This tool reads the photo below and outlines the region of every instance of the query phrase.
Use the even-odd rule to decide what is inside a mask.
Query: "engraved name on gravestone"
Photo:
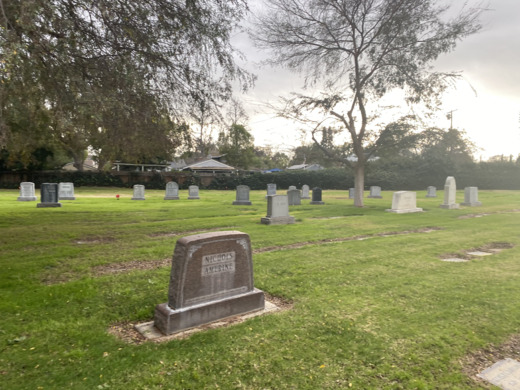
[[[406,191],[399,191],[393,193],[392,205],[392,209],[387,209],[386,211],[394,213],[410,213],[421,212],[424,210],[421,208],[417,208],[416,203],[416,192]]]
[[[36,201],[37,199],[35,195],[35,186],[33,182],[21,182],[20,185],[20,196],[16,199],[19,201]]]
[[[137,184],[133,186],[133,197],[130,199],[133,200],[145,200],[145,187],[146,186]]]
[[[74,193],[74,184],[69,182],[62,182],[64,183],[59,183],[58,190],[59,196],[59,200],[74,200],[76,199]]]
[[[294,189],[290,189],[287,191],[288,201],[289,206],[294,205],[301,205],[301,194],[299,190],[295,188]]]
[[[265,218],[261,218],[261,223],[269,225],[280,224],[293,224],[295,221],[294,217],[290,216],[289,213],[288,197],[285,195],[274,195],[268,197],[267,214]]]
[[[248,235],[238,231],[226,231],[194,235],[182,238],[177,241],[173,257],[168,294],[168,302],[155,306],[154,326],[165,334],[175,333],[188,328],[194,327],[232,316],[264,309],[265,303],[264,293],[254,287],[251,243]]]
[[[466,187],[465,190],[464,202],[460,205],[473,207],[477,206],[481,206],[482,204],[478,199],[478,187]]]
[[[381,187],[377,186],[371,186],[370,189],[370,193],[368,197],[369,198],[382,198],[381,193]]]
[[[427,188],[427,192],[426,197],[429,198],[433,198],[437,197],[436,191],[436,187],[432,186],[428,186]]]
[[[41,203],[38,203],[37,206],[39,208],[56,207],[62,207],[61,203],[59,203],[58,190],[58,183],[42,183],[40,189],[41,194],[40,197]]]
[[[302,186],[302,190],[301,199],[310,199],[310,187],[306,184]]]
[[[236,199],[233,203],[233,205],[252,205],[252,204],[249,198],[250,189],[248,186],[244,185],[240,185],[236,187]]]
[[[177,183],[175,182],[168,182],[166,185],[166,191],[165,195],[164,200],[179,200],[179,188]]]
[[[448,209],[458,209],[460,205],[456,203],[456,182],[454,177],[448,176],[445,183],[444,190],[444,203],[440,205],[441,208]]]
[[[276,184],[272,183],[268,183],[270,184],[267,184],[267,192],[266,199],[270,196],[276,195]]]
[[[349,188],[349,199],[354,199],[355,197],[355,188]]]
[[[315,205],[323,205],[324,203],[322,200],[322,189],[317,187],[314,187],[312,191],[312,199],[310,203],[310,204]]]
[[[188,191],[188,199],[200,199],[199,194],[199,187],[194,185],[190,185]]]

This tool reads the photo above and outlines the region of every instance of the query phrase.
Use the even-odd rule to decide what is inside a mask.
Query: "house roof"
[[[208,159],[208,160],[201,161],[194,164],[192,164],[182,169],[185,170],[200,170],[221,171],[230,171],[235,170],[235,168],[231,166],[222,163],[218,161],[212,159]]]

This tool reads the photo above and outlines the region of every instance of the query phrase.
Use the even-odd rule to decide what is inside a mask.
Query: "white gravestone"
[[[74,193],[74,184],[69,182],[65,182],[63,183],[59,183],[58,187],[59,197],[60,200],[74,200],[76,199]]]
[[[355,197],[355,188],[349,188],[349,199],[354,199]]]
[[[436,198],[437,196],[436,191],[436,187],[432,186],[428,186],[427,188],[427,192],[426,197],[429,198]]]
[[[406,191],[399,191],[393,193],[392,205],[392,209],[387,209],[386,211],[394,213],[410,213],[421,212],[424,210],[421,208],[417,208],[416,203],[416,192]]]
[[[299,190],[295,188],[294,189],[290,189],[287,191],[288,201],[289,206],[294,205],[301,205],[301,194]]]
[[[440,205],[441,208],[448,209],[458,209],[460,205],[456,203],[456,182],[454,177],[448,176],[445,183],[444,190],[444,203]]]
[[[381,187],[377,186],[371,186],[370,189],[370,193],[368,197],[369,198],[378,198],[378,199],[382,198],[381,193]]]
[[[267,191],[266,200],[270,196],[276,195],[276,184],[272,183],[268,183],[270,184],[267,184]]]
[[[131,200],[145,200],[145,186],[143,185],[134,185],[133,188],[133,198],[132,196]]]
[[[310,199],[310,187],[307,185],[303,185],[302,188],[302,192],[301,199]]]
[[[188,191],[189,189],[188,199],[200,199],[199,194],[199,187],[194,185],[191,186],[190,185]]]
[[[236,187],[236,200],[231,204],[236,205],[252,205],[252,204],[249,198],[250,189],[248,186],[244,185],[240,185]]]
[[[20,185],[20,196],[16,199],[19,201],[36,201],[37,199],[35,195],[35,186],[33,182],[22,182]]]
[[[466,187],[465,190],[464,202],[460,205],[473,207],[477,206],[481,206],[482,204],[478,199],[478,187]]]
[[[294,217],[289,215],[289,210],[288,197],[285,195],[274,195],[268,197],[267,216],[261,219],[261,223],[269,225],[280,224],[293,224],[295,221]]]
[[[165,195],[164,200],[179,200],[179,188],[177,183],[175,182],[168,182],[166,185],[166,191]]]
[[[293,190],[297,189],[296,186],[289,186],[288,190]]]

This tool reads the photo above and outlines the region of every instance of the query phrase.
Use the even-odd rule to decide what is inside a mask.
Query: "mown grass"
[[[441,210],[442,191],[436,199],[425,199],[425,192],[418,192],[418,207],[425,208],[425,213],[397,215],[383,211],[391,205],[391,192],[383,193],[384,199],[366,199],[366,208],[354,208],[345,191],[324,191],[325,206],[291,206],[296,225],[266,226],[259,223],[267,211],[264,191],[251,192],[252,206],[231,206],[236,194],[231,191],[201,191],[201,200],[188,200],[183,190],[179,201],[163,201],[164,191],[146,191],[146,201],[131,201],[131,190],[119,189],[76,188],[76,201],[64,201],[61,209],[36,209],[36,202],[17,202],[18,191],[0,190],[0,389],[327,389],[331,388],[386,389],[472,389],[481,386],[463,373],[462,361],[466,355],[490,344],[499,344],[518,331],[520,320],[520,192],[508,191],[479,191],[483,207]],[[127,273],[98,275],[95,270],[100,265],[161,260],[170,257],[178,238],[197,231],[238,230],[250,234],[254,251],[255,287],[293,302],[292,310],[255,318],[233,326],[195,334],[189,338],[161,343],[128,344],[107,332],[113,323],[151,321],[154,306],[167,300],[169,269],[135,270]],[[438,256],[449,253],[459,253],[491,243],[511,243],[514,247],[484,258],[476,258],[466,263],[443,263]],[[458,218],[475,213],[489,214],[478,218]],[[271,246],[280,250],[260,251]],[[438,229],[424,233],[425,227]]]

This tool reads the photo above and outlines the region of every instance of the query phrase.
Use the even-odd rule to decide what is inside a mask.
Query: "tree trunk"
[[[355,167],[355,187],[354,202],[354,206],[359,207],[364,207],[364,202],[363,198],[364,192],[364,176],[365,166],[364,161],[358,161]]]

